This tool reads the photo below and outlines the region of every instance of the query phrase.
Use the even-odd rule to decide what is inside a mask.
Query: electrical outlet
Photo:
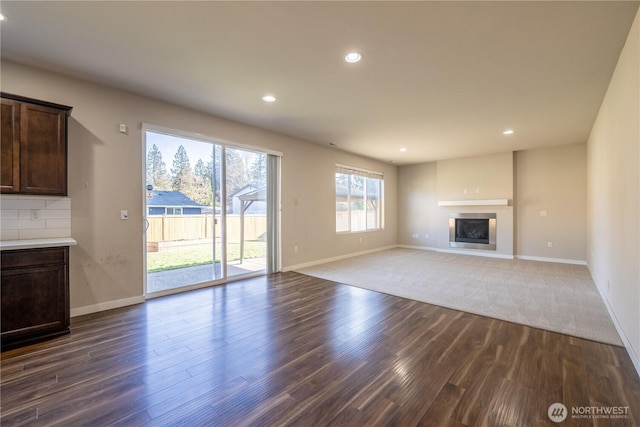
[[[30,220],[32,221],[36,221],[40,220],[41,216],[41,211],[38,209],[33,209],[31,210],[30,211]]]
[[[552,241],[548,241],[547,244],[548,248],[552,248],[553,247],[553,243]]]

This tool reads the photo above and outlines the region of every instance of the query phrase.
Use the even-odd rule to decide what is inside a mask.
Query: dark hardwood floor
[[[525,426],[568,425],[593,426],[640,425],[640,382],[625,349],[339,284],[291,272],[256,278],[147,301],[141,305],[73,318],[70,336],[2,353],[1,383],[2,425],[123,426],[151,425],[210,426],[254,425],[259,426],[391,426]],[[571,418],[572,407],[628,407],[627,418]],[[549,405],[556,402],[565,404],[570,416],[561,424],[551,422],[547,414]]]

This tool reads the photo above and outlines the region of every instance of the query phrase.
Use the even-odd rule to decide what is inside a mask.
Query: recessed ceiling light
[[[407,148],[403,147],[398,150],[401,152],[406,152],[407,150]]]
[[[263,101],[271,103],[276,101],[276,97],[272,95],[266,95],[262,97],[262,99]]]
[[[358,52],[349,52],[345,57],[345,61],[350,63],[354,63],[358,62],[362,59],[362,55]]]
[[[510,135],[514,134],[514,130],[510,129],[503,131],[503,134],[506,135]]]

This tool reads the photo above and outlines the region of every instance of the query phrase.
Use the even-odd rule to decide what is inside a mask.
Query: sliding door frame
[[[142,198],[143,226],[143,295],[147,299],[225,283],[249,277],[282,271],[281,252],[281,163],[282,153],[274,150],[223,140],[197,133],[175,129],[142,122],[142,172],[141,183],[143,191]],[[203,142],[211,143],[214,150],[216,145],[220,146],[221,159],[220,170],[221,212],[220,216],[221,248],[222,252],[220,262],[221,278],[197,284],[189,285],[166,291],[147,294],[147,231],[148,225],[146,207],[146,169],[147,145],[146,136],[147,132],[163,134]],[[265,268],[265,273],[250,273],[229,277],[227,275],[227,262],[226,197],[226,148],[234,148],[267,155],[267,191],[268,197],[267,208],[268,212],[267,217],[267,258]]]

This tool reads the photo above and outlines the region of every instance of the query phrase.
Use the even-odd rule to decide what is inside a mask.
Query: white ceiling
[[[1,26],[1,58],[33,65],[178,104],[318,143],[338,145],[339,149],[398,164],[405,164],[586,141],[638,7],[638,1],[499,2],[329,2],[190,2],[2,1],[0,8],[8,18]],[[347,64],[342,57],[353,48],[365,56],[359,64]],[[273,105],[260,100],[268,92],[279,98]],[[514,136],[501,135],[508,128],[516,129]]]

